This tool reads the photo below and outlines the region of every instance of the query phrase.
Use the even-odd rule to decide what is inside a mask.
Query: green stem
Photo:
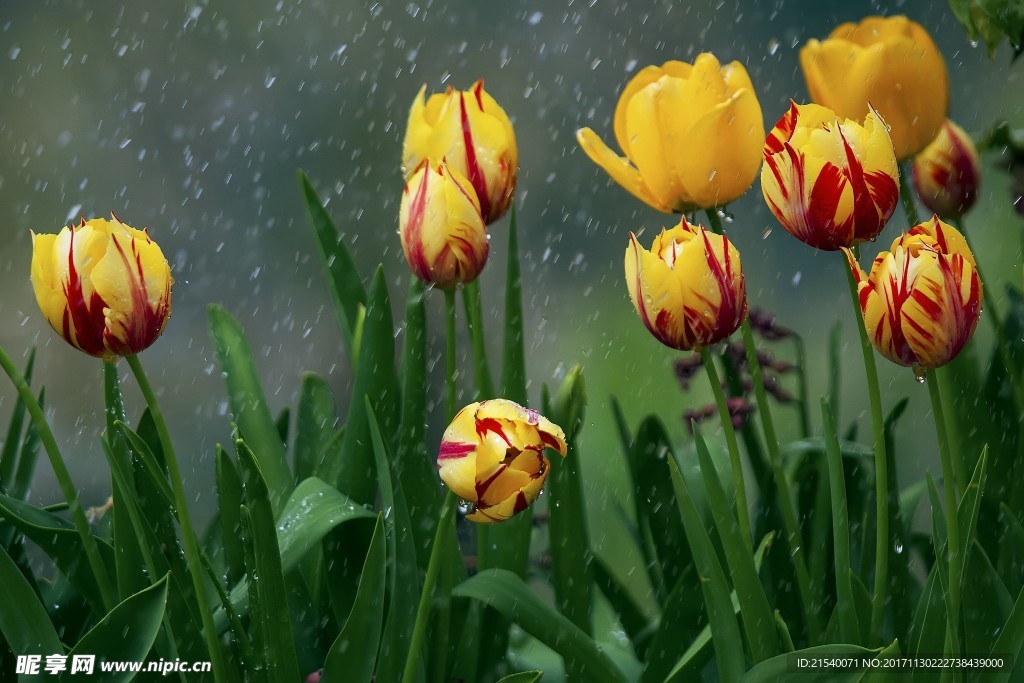
[[[889,533],[888,467],[884,434],[884,422],[874,352],[868,337],[860,307],[856,281],[844,254],[839,254],[843,259],[843,268],[846,272],[860,338],[867,382],[872,420],[874,443],[876,515],[876,545],[874,591],[869,632],[869,643],[879,643],[881,635],[888,582],[888,571],[890,540]]]
[[[959,622],[961,582],[960,571],[960,549],[959,529],[952,457],[948,442],[941,393],[934,373],[928,373],[927,381],[939,446],[943,476],[943,482],[947,531],[949,591],[947,614],[952,654],[955,656],[960,654]],[[936,555],[941,558],[940,548],[936,548]]]
[[[446,408],[448,422],[455,417],[457,410],[457,380],[456,376],[457,370],[456,345],[456,314],[455,289],[444,290],[445,302],[446,357]]]
[[[809,396],[806,365],[806,354],[804,340],[799,336],[794,336],[794,343],[796,350],[799,399],[801,404],[800,413],[801,428],[804,438],[810,438],[811,434]]]
[[[402,683],[413,683],[416,678],[418,664],[421,660],[421,652],[430,616],[432,598],[435,584],[444,559],[447,535],[452,524],[456,502],[456,495],[449,489],[443,504],[423,585],[402,679]]]
[[[966,490],[969,480],[967,468],[960,445],[960,438],[957,419],[946,421],[946,429],[947,443],[950,449],[956,489],[962,492]],[[944,405],[954,406],[953,395],[953,389],[950,383],[950,368],[942,367],[935,370],[939,391]]]
[[[168,471],[189,572],[191,577],[203,625],[204,636],[207,643],[215,681],[221,683],[229,680],[227,664],[213,621],[212,610],[208,601],[201,560],[196,537],[188,510],[181,472],[164,416],[145,372],[137,356],[133,354],[125,356],[148,407],[159,437]]]
[[[908,223],[908,229],[913,227],[921,222],[915,201],[915,194],[909,183],[909,178],[911,171],[908,163],[904,163],[900,165],[900,197]]]
[[[34,423],[41,441],[52,465],[56,478],[64,496],[75,527],[81,539],[84,551],[99,590],[103,605],[109,611],[116,605],[113,588],[105,566],[99,553],[99,548],[91,530],[76,489],[58,446],[40,405],[32,391],[5,351],[0,347],[0,364],[16,388]]]
[[[487,359],[480,292],[478,281],[474,281],[464,286],[463,295],[471,339],[476,382],[475,400],[491,399],[496,397]]]
[[[713,357],[707,347],[702,347],[699,351],[711,385],[719,412],[728,447],[732,469],[736,496],[736,509],[741,535],[747,548],[752,548],[752,540],[750,528],[749,511],[746,494],[741,460],[734,427],[726,398],[722,388]]]

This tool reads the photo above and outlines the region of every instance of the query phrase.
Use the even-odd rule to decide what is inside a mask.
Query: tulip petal
[[[466,515],[466,519],[474,522],[487,524],[501,522],[524,510],[536,500],[543,488],[551,464],[544,458],[544,476],[532,479],[520,490],[512,494],[495,505],[489,506],[479,506],[470,513]]]
[[[628,104],[635,94],[658,81],[670,67],[674,73],[685,74],[681,77],[687,77],[692,67],[688,64],[681,62],[669,62],[660,67],[652,65],[645,67],[635,74],[623,90],[618,99],[614,115],[613,126],[616,140],[626,157],[630,158],[631,141],[626,122]]]
[[[641,247],[631,232],[625,259],[627,287],[635,308],[644,324],[656,339],[669,347],[678,349],[693,348],[693,336],[686,324],[683,293],[678,281],[664,260]]]
[[[981,284],[974,267],[961,254],[936,254],[932,257],[918,258],[925,263],[916,277],[912,294],[901,311],[903,333],[914,354],[918,365],[927,369],[941,366],[957,355],[972,335],[980,316]]]
[[[663,201],[654,195],[645,183],[637,169],[630,164],[629,160],[616,154],[589,128],[584,128],[577,131],[577,139],[581,147],[591,160],[603,169],[621,186],[637,198],[656,209],[665,212],[671,212],[671,207],[667,206]]]
[[[406,134],[403,140],[403,160],[402,167],[407,180],[413,174],[423,161],[422,150],[426,149],[431,133],[432,125],[427,122],[425,100],[426,84],[424,84],[417,94],[410,109],[406,129]]]

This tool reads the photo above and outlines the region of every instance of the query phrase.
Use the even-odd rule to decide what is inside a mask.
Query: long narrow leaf
[[[0,546],[0,583],[4,588],[4,599],[0,600],[0,632],[14,655],[33,654],[47,655],[63,653],[63,647],[46,611],[39,598],[18,567],[4,549]]]
[[[0,492],[8,492],[16,470],[16,464],[24,419],[26,412],[26,406],[19,396],[12,410],[10,420],[0,455]],[[24,375],[25,382],[30,385],[34,367],[35,353],[35,347],[30,349]]]
[[[832,644],[813,647],[781,655],[761,663],[747,672],[743,679],[743,683],[858,683],[862,681],[887,680],[871,667],[853,670],[815,670],[796,669],[793,664],[801,658],[810,659],[817,657],[834,659],[848,657],[857,661],[865,658],[872,659],[877,657],[894,656],[899,654],[898,641],[885,648],[869,649],[849,644]]]
[[[215,450],[215,471],[219,518],[226,583],[230,586],[241,580],[245,573],[244,560],[244,549],[240,540],[241,522],[239,510],[239,504],[243,496],[243,487],[240,473],[228,453],[218,444]]]
[[[837,603],[836,607],[839,623],[839,636],[844,643],[860,643],[860,630],[851,581],[849,525],[843,466],[834,418],[824,397],[821,402],[821,411],[826,442],[832,515],[834,557]]]
[[[315,373],[306,373],[303,377],[298,404],[294,450],[294,468],[296,481],[301,481],[315,474],[327,445],[336,432],[337,420],[334,399],[326,382]]]

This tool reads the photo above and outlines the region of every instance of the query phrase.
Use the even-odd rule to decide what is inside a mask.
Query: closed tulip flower
[[[800,61],[811,97],[814,101],[835,111],[840,117],[861,120],[868,114],[869,106],[874,107],[889,127],[897,158],[903,160],[914,156],[932,141],[942,128],[948,108],[948,91],[947,74],[943,59],[931,37],[921,25],[902,16],[884,17],[873,16],[856,23],[845,23],[837,27],[825,41],[811,40],[800,50]]]
[[[650,251],[643,248],[631,232],[625,258],[626,280],[632,302],[645,325],[660,342],[674,349],[689,350],[713,344],[727,337],[736,330],[747,316],[748,306],[739,253],[726,237],[708,231],[698,225],[693,227],[683,218],[678,226],[661,232],[654,240]]]
[[[486,225],[495,222],[507,211],[513,199],[517,181],[518,153],[513,127],[507,114],[484,89],[483,81],[479,80],[467,91],[458,91],[450,86],[444,94],[434,94],[425,99],[426,85],[422,87],[411,108],[403,145],[403,167],[407,177],[416,171],[424,160],[435,166],[443,161],[469,180],[479,200],[480,210]]]
[[[981,172],[978,153],[972,140],[957,124],[947,120],[937,137],[914,159],[913,176],[915,188],[923,203],[933,212],[943,217],[959,218],[969,210],[977,200],[981,179]]]
[[[654,208],[664,212],[684,212],[724,205],[745,193],[755,179],[760,164],[764,133],[761,109],[749,77],[743,66],[736,61],[723,67],[711,53],[702,53],[693,64],[670,60],[661,66],[648,66],[635,75],[619,97],[614,116],[614,133],[623,156],[614,153],[589,127],[579,130],[576,137],[586,154],[629,192]]]
[[[33,252],[31,278],[38,305],[51,326],[72,345],[90,355],[106,359],[138,353],[150,346],[161,334],[170,314],[171,278],[169,266],[160,248],[146,233],[121,223],[115,216],[113,221],[102,219],[83,220],[79,226],[63,228],[59,234],[33,234]]]
[[[769,208],[787,231],[805,243],[819,249],[832,251],[874,239],[884,227],[897,206],[899,194],[899,171],[889,135],[883,122],[873,110],[868,111],[863,124],[850,120],[841,121],[830,109],[815,104],[799,105],[792,103],[789,111],[780,120],[767,138],[764,148],[765,163],[761,172],[762,191]]]
[[[477,198],[469,181],[455,170],[443,163],[435,168],[424,162],[408,181],[402,197],[400,209],[400,233],[403,250],[414,274],[424,281],[445,289],[474,281],[485,265],[489,249],[488,241]]]
[[[550,470],[550,462],[545,455],[545,449],[552,448],[565,457],[567,448],[563,430],[536,412],[505,399],[494,399],[468,405],[457,414],[444,433],[437,460],[441,479],[455,494],[472,505],[472,510],[465,518],[475,522],[488,524],[503,521],[522,511],[535,501],[540,494]]]
[[[914,367],[917,373],[944,365],[957,355],[973,334],[981,314],[982,288],[974,258],[963,236],[951,226],[933,217],[896,239],[888,252],[882,252],[875,259],[869,276],[862,271],[850,251],[846,252],[858,286],[859,299],[868,336],[877,350],[888,359],[903,366]]]

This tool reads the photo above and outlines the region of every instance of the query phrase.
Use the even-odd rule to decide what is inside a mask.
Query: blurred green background
[[[206,304],[217,301],[243,321],[274,409],[293,404],[303,370],[326,376],[345,415],[351,378],[296,180],[296,169],[304,168],[325,198],[366,279],[382,261],[399,311],[407,274],[397,235],[401,142],[409,104],[420,86],[466,88],[479,77],[514,120],[520,151],[519,210],[531,397],[538,402],[541,383],[556,384],[575,361],[583,363],[591,401],[579,451],[594,519],[590,529],[598,552],[617,534],[613,499],[624,494],[621,462],[607,397],[616,394],[633,425],[647,412],[658,412],[678,439],[684,439],[682,412],[711,400],[702,376],[685,395],[672,374],[674,354],[649,337],[629,304],[621,273],[627,233],[675,223],[612,184],[576,147],[575,130],[586,124],[611,141],[611,116],[620,88],[644,64],[693,59],[701,50],[747,65],[769,128],[794,100],[808,99],[796,56],[804,40],[824,37],[837,23],[873,14],[907,14],[931,31],[948,63],[952,117],[976,135],[997,118],[1024,121],[1023,63],[1013,64],[1005,47],[990,61],[982,47],[972,46],[944,2],[925,0],[885,3],[832,0],[649,2],[626,0],[358,2],[338,1],[80,2],[4,2],[0,11],[0,292],[0,343],[17,358],[38,345],[37,383],[46,384],[49,413],[86,505],[100,505],[108,494],[109,478],[97,437],[103,425],[100,364],[65,345],[38,314],[28,278],[31,230],[53,233],[68,221],[116,213],[126,224],[149,229],[174,267],[173,316],[162,339],[142,357],[162,400],[201,518],[213,504],[213,447],[229,438],[227,403],[206,326]],[[844,275],[836,254],[814,252],[777,227],[756,187],[732,207],[728,234],[741,250],[752,305],[769,309],[808,340],[812,399],[827,390],[827,331],[842,319],[845,344],[840,425],[868,424],[866,395]],[[1021,280],[1021,220],[1012,211],[1007,179],[986,158],[986,183],[979,206],[967,219],[991,288]],[[886,407],[905,395],[912,398],[897,444],[903,482],[915,479],[938,459],[926,392],[907,370],[879,361]],[[482,279],[492,358],[497,361],[507,219],[491,226],[491,260]],[[441,403],[440,295],[431,300],[433,399]],[[49,469],[41,466],[32,499],[49,503],[57,499]],[[899,211],[878,242],[885,247],[906,224]],[[796,436],[795,411],[782,408],[783,438]],[[444,426],[436,409],[429,429],[435,444]],[[977,340],[989,349],[992,328],[982,322]],[[127,381],[129,403],[138,411],[142,401]],[[9,406],[15,392],[0,388],[0,402]]]

